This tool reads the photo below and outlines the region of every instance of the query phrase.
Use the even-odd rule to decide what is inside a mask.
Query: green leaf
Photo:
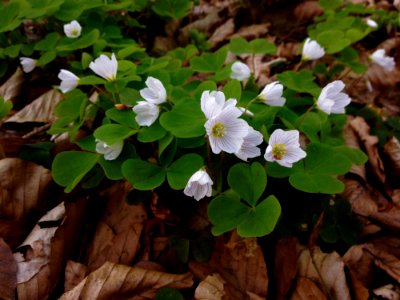
[[[7,101],[2,97],[0,95],[0,120],[4,118],[11,110],[13,105],[11,101]]]
[[[187,239],[175,236],[171,236],[169,239],[169,243],[171,247],[175,250],[176,255],[180,262],[185,263],[187,263],[189,256],[189,249],[190,241]]]
[[[318,133],[321,131],[323,123],[327,121],[327,119],[324,115],[312,112],[307,112],[306,114],[300,117],[299,116],[298,122],[300,123],[300,127],[299,129],[313,142],[318,142],[320,138],[319,137]]]
[[[124,177],[122,173],[122,166],[124,162],[128,159],[135,158],[137,158],[136,152],[134,147],[131,144],[127,143],[124,146],[123,150],[116,160],[106,160],[105,161],[104,156],[101,156],[98,162],[103,169],[105,174],[109,179],[114,180],[120,180],[124,178]]]
[[[90,63],[91,62],[93,61],[93,57],[88,53],[87,52],[83,52],[82,54],[81,61],[82,67],[83,69],[87,69],[89,67]]]
[[[201,110],[199,101],[190,98],[186,98],[175,105],[173,109],[169,112],[164,113],[160,118],[160,122],[163,127],[170,132],[175,136],[179,138],[191,138],[195,137],[204,136],[205,132],[204,125],[206,121],[205,117]]]
[[[261,237],[266,235],[272,232],[276,225],[281,214],[281,207],[279,202],[275,196],[271,195],[264,200],[258,205],[254,209],[250,210],[250,212],[240,223],[237,228],[238,235],[242,237]]]
[[[139,132],[137,137],[139,141],[144,143],[153,142],[158,140],[164,137],[167,133],[167,131],[161,126],[159,121],[154,122],[150,127],[142,127]]]
[[[223,89],[223,93],[225,94],[226,99],[233,98],[238,100],[239,101],[241,97],[242,89],[241,83],[239,81],[235,80],[230,80],[232,81],[228,82]]]
[[[65,187],[65,192],[69,193],[80,181],[94,166],[99,159],[99,155],[91,153],[76,151],[67,151],[58,154],[55,158],[52,165],[52,175],[55,182],[60,185]]]
[[[46,52],[38,59],[37,64],[39,66],[43,66],[49,63],[54,60],[57,56],[57,52],[55,51],[49,51],[47,52]]]
[[[276,54],[277,49],[276,46],[265,39],[255,39],[249,42],[244,39],[245,38],[237,37],[239,38],[234,38],[230,40],[229,47],[230,51],[236,54],[241,54],[245,53],[254,54]]]
[[[186,0],[156,0],[152,7],[153,11],[160,16],[169,17],[176,19],[180,19],[186,16],[189,12],[192,6],[192,1]]]
[[[203,166],[203,159],[201,156],[191,153],[193,154],[188,154],[181,157],[171,164],[167,170],[167,178],[168,182],[172,189],[179,190],[185,188],[186,185],[190,177]]]
[[[129,56],[135,53],[139,52],[143,52],[146,50],[135,43],[134,45],[128,46],[118,51],[117,56],[120,59],[124,59]]]
[[[304,92],[309,93],[315,96],[319,95],[321,88],[314,82],[314,78],[312,71],[304,69],[300,71],[286,71],[282,73],[277,75],[278,80],[286,87],[295,91],[300,92]]]
[[[56,47],[57,52],[58,51],[72,51],[74,50],[86,48],[94,44],[98,39],[100,35],[100,31],[97,29],[93,29],[92,31],[73,41],[70,41],[70,39],[66,40],[63,45],[60,42],[60,45]]]
[[[94,134],[95,138],[100,140],[104,142],[109,145],[113,145],[117,142],[122,141],[137,132],[138,131],[118,124],[107,124],[101,126],[95,130]]]
[[[59,34],[57,32],[53,32],[49,34],[45,36],[46,37],[34,45],[34,50],[43,51],[54,51],[54,50],[56,46],[57,42],[60,38]]]
[[[335,178],[331,175],[321,174],[314,174],[305,172],[303,173],[295,173],[289,177],[289,181],[292,186],[299,190],[310,193],[314,193],[335,194],[343,192],[344,188],[344,184],[339,180]]]
[[[239,163],[231,167],[228,174],[228,182],[230,187],[236,192],[246,201],[252,206],[255,206],[258,200],[264,191],[267,183],[267,179],[266,175],[265,170],[261,164],[255,161],[252,165],[250,165],[243,163]]]
[[[343,154],[348,158],[355,164],[360,166],[364,164],[368,161],[368,156],[362,151],[360,149],[348,147],[346,146],[338,146],[334,148],[335,150],[336,151]]]
[[[228,50],[227,47],[224,47],[214,53],[205,53],[199,57],[195,57],[190,60],[190,64],[193,71],[201,72],[205,73],[212,72],[216,72],[222,68],[224,64],[227,54]]]
[[[181,293],[177,290],[173,288],[169,287],[161,287],[157,292],[155,296],[155,300],[184,300],[184,298]]]
[[[160,167],[154,164],[138,159],[128,159],[122,166],[122,172],[125,178],[133,185],[135,189],[142,190],[150,190],[155,188],[159,186],[164,182],[165,178],[165,171]]]
[[[94,85],[105,84],[107,81],[97,76],[93,75],[88,75],[90,76],[86,76],[79,79],[79,85]]]
[[[131,109],[123,110],[119,110],[115,108],[110,109],[106,111],[106,116],[112,120],[119,123],[119,124],[127,126],[134,129],[138,129],[139,127],[135,120],[135,114]]]

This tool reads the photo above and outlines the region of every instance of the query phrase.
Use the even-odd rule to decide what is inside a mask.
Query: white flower
[[[249,126],[246,121],[239,118],[242,113],[239,109],[233,106],[229,106],[224,109],[216,116],[208,120],[204,125],[209,139],[211,148],[213,153],[217,154],[223,151],[230,153],[235,153],[239,151],[243,142],[244,138],[248,133],[248,128]]]
[[[104,142],[100,140],[96,139],[96,152],[100,154],[103,154],[105,160],[114,160],[119,156],[122,151],[125,142],[121,141],[117,142],[112,145],[109,145]]]
[[[243,107],[238,107],[238,108],[242,113],[243,114],[249,116],[254,116],[254,113],[247,109]]]
[[[80,24],[75,20],[74,20],[67,24],[66,24],[63,26],[65,35],[69,38],[76,38],[80,36],[82,28]]]
[[[252,158],[257,157],[261,155],[261,151],[260,150],[257,146],[261,144],[263,141],[263,137],[261,133],[255,130],[250,126],[248,126],[248,132],[244,139],[240,149],[235,155],[239,158],[245,161],[247,161],[248,158]]]
[[[160,104],[166,101],[167,97],[166,90],[162,83],[159,79],[150,76],[146,79],[145,84],[148,87],[140,90],[140,94],[144,99],[150,103],[155,104]]]
[[[325,52],[323,48],[315,41],[310,39],[311,38],[307,38],[303,46],[302,53],[302,60],[316,60],[324,56]]]
[[[156,104],[150,103],[146,101],[140,101],[131,109],[137,114],[135,118],[135,119],[137,123],[141,126],[151,126],[157,119],[159,115],[160,110],[158,106]]]
[[[272,106],[282,106],[285,104],[286,100],[283,96],[282,98],[283,90],[283,85],[278,82],[280,81],[275,81],[265,86],[264,88],[258,96],[258,98],[262,100],[265,104]]]
[[[248,79],[250,77],[251,73],[250,68],[245,64],[241,62],[237,61],[231,66],[231,71],[230,78],[235,79],[239,81],[243,81]]]
[[[376,28],[378,27],[378,23],[375,21],[371,19],[367,19],[366,22],[368,26],[372,28]]]
[[[58,78],[61,80],[60,89],[63,93],[65,93],[77,87],[78,85],[79,79],[76,75],[69,71],[64,69],[61,69],[58,75]]]
[[[20,57],[20,62],[22,66],[24,72],[27,73],[31,72],[36,66],[36,60],[31,58],[25,57]]]
[[[374,52],[374,53],[370,55],[370,59],[373,60],[371,61],[377,64],[383,68],[387,71],[392,71],[395,67],[395,62],[393,57],[386,56],[386,53],[384,49],[379,49]]]
[[[317,105],[320,110],[328,114],[332,113],[337,114],[345,113],[345,107],[351,102],[351,98],[345,93],[340,92],[344,89],[345,85],[341,80],[337,80],[330,83],[322,89],[317,101]]]
[[[188,196],[193,197],[198,201],[206,196],[210,197],[212,193],[212,188],[213,182],[207,172],[201,169],[193,174],[190,178],[184,190],[184,194]]]
[[[293,130],[285,131],[278,129],[271,134],[266,151],[264,158],[268,161],[275,161],[280,165],[286,167],[292,167],[293,163],[294,163],[306,157],[306,152],[300,148],[299,139],[299,130]]]
[[[89,68],[95,73],[99,76],[109,81],[115,81],[116,79],[116,75],[118,67],[118,63],[117,61],[114,53],[112,53],[111,59],[105,55],[102,54],[102,55],[89,64]]]
[[[201,96],[201,109],[205,115],[207,119],[210,119],[216,116],[221,113],[222,110],[228,107],[235,107],[237,103],[236,99],[231,98],[226,101],[225,100],[225,96],[223,92],[219,91],[204,91]]]

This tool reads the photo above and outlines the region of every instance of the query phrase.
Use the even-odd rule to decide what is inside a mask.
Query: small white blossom
[[[243,107],[238,107],[238,108],[242,113],[243,114],[249,116],[254,116],[254,113],[247,109]]]
[[[208,120],[204,125],[209,139],[211,148],[213,153],[217,154],[223,151],[229,153],[235,153],[239,151],[243,142],[244,138],[248,133],[248,128],[249,126],[246,121],[239,118],[242,113],[239,109],[233,106],[229,106],[224,109],[216,116]]]
[[[385,50],[383,49],[379,49],[370,55],[370,59],[371,59],[373,63],[377,64],[383,68],[387,71],[393,71],[395,67],[395,62],[393,57],[387,56]]]
[[[237,103],[236,99],[231,98],[226,101],[225,100],[225,96],[223,92],[219,91],[204,91],[201,96],[201,109],[205,115],[207,119],[210,119],[216,116],[221,113],[222,110],[228,107],[235,107]]]
[[[237,61],[231,66],[231,71],[230,78],[235,79],[239,81],[243,81],[248,79],[250,77],[251,73],[250,68],[245,64],[241,62]]]
[[[367,19],[366,22],[368,26],[372,28],[376,28],[378,27],[378,23],[375,21],[371,19]]]
[[[80,36],[82,28],[80,24],[75,20],[74,20],[67,24],[66,24],[63,26],[65,35],[69,38],[76,38]]]
[[[104,142],[100,140],[96,139],[96,152],[100,154],[103,154],[105,160],[114,160],[119,156],[122,151],[125,142],[121,141],[117,142],[112,145],[109,145]]]
[[[322,111],[328,114],[332,113],[337,114],[345,113],[345,107],[351,102],[351,98],[345,93],[340,92],[344,89],[345,85],[341,80],[337,80],[330,83],[322,89],[317,101],[317,107]]]
[[[160,110],[158,106],[156,104],[150,103],[146,101],[139,101],[132,109],[136,114],[135,121],[141,126],[151,126],[157,119],[159,115]]]
[[[89,68],[95,73],[99,76],[109,81],[115,81],[118,67],[118,63],[117,61],[114,53],[112,53],[111,59],[107,56],[102,54],[100,57],[96,58],[94,62],[93,61],[89,64]]]
[[[22,66],[24,72],[27,73],[31,72],[36,66],[36,60],[31,58],[25,57],[20,57],[20,62]]]
[[[299,139],[299,130],[293,130],[285,131],[278,129],[271,134],[266,151],[264,157],[266,160],[271,162],[276,161],[280,165],[286,167],[292,167],[293,163],[294,163],[306,157],[306,152],[300,148]]]
[[[263,137],[261,133],[255,130],[250,126],[248,126],[248,132],[246,136],[244,137],[243,142],[240,149],[235,155],[239,158],[247,162],[248,158],[252,158],[257,157],[261,155],[261,151],[257,146],[261,144],[263,141]]]
[[[76,75],[69,71],[64,69],[61,69],[58,75],[58,78],[61,80],[60,89],[63,93],[70,91],[78,86],[79,79]]]
[[[210,197],[212,193],[212,188],[213,182],[207,172],[201,169],[193,174],[190,178],[184,190],[184,194],[188,196],[193,197],[198,201],[206,196]]]
[[[167,97],[166,89],[165,88],[160,80],[156,78],[150,76],[146,79],[145,84],[148,87],[140,90],[140,94],[144,99],[150,103],[155,104],[160,104],[166,101]]]
[[[282,98],[283,90],[283,85],[278,82],[280,81],[276,81],[269,84],[267,84],[258,96],[258,98],[262,100],[265,104],[272,106],[282,106],[285,104],[286,100],[283,96]]]
[[[303,46],[302,53],[302,60],[316,60],[324,56],[325,55],[325,51],[317,42],[317,41],[312,40],[309,38],[307,38]]]

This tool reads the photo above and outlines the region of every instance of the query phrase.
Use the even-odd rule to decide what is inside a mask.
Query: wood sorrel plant
[[[212,232],[217,235],[236,228],[241,237],[264,236],[273,230],[281,213],[280,201],[266,190],[268,178],[287,178],[290,185],[300,191],[310,193],[335,194],[343,191],[345,185],[336,177],[347,173],[353,164],[363,165],[367,159],[363,152],[343,145],[342,130],[346,120],[345,109],[351,100],[342,81],[336,78],[335,70],[347,68],[362,74],[368,67],[361,63],[352,45],[374,30],[364,19],[375,13],[360,6],[350,5],[343,8],[341,3],[321,1],[326,13],[310,29],[298,61],[288,62],[298,66],[293,70],[277,74],[275,81],[263,87],[257,86],[247,65],[226,62],[228,51],[237,54],[254,54],[276,55],[276,46],[264,39],[247,40],[235,37],[217,51],[200,53],[193,45],[175,49],[160,57],[150,57],[133,39],[125,39],[119,24],[130,28],[134,22],[120,16],[115,20],[109,18],[107,12],[124,7],[128,12],[147,9],[146,0],[141,7],[127,5],[132,1],[123,1],[118,4],[101,4],[93,1],[79,13],[63,15],[59,12],[55,14],[56,20],[68,23],[76,19],[81,27],[81,35],[73,38],[61,37],[61,31],[50,32],[44,39],[34,44],[31,54],[40,51],[39,65],[43,66],[43,55],[65,59],[67,54],[74,58],[59,74],[61,91],[65,93],[65,99],[55,108],[58,119],[48,132],[52,134],[67,133],[80,150],[59,152],[52,165],[52,173],[55,181],[69,192],[81,183],[88,187],[96,187],[104,177],[113,180],[128,180],[136,190],[153,190],[156,194],[160,186],[182,191],[182,197],[192,197],[199,201],[210,201],[208,208],[209,217],[214,226]],[[165,17],[183,17],[190,7],[191,1],[184,1],[187,5],[175,15],[153,4],[153,11]],[[94,22],[98,17],[104,22]]]

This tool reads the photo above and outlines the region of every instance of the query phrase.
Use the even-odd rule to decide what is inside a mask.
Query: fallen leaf
[[[363,249],[367,250],[374,258],[374,262],[377,267],[385,271],[386,273],[399,282],[400,282],[400,261],[397,257],[390,253],[382,249],[376,247],[372,244],[367,244],[363,245]]]
[[[219,274],[215,273],[206,277],[203,281],[201,281],[195,291],[195,296],[194,294],[195,299],[200,300],[221,300],[225,294],[224,289],[224,284],[225,282]]]
[[[0,96],[2,96],[5,100],[9,100],[11,101],[18,96],[19,93],[21,88],[22,84],[24,81],[23,71],[18,67],[15,72],[0,88]]]
[[[294,10],[294,16],[297,21],[302,22],[310,22],[316,17],[320,15],[324,12],[322,7],[320,6],[318,2],[314,1],[306,1],[297,5]]]
[[[2,238],[0,238],[0,299],[4,299],[6,300],[11,299],[15,299],[15,289],[17,285],[17,265],[11,250],[7,244],[6,244]]]
[[[391,162],[390,167],[394,175],[399,176],[400,174],[400,144],[399,140],[395,137],[393,136],[384,146],[384,150],[385,152],[388,156]]]
[[[47,92],[43,94],[38,98],[31,103],[27,105],[21,110],[5,121],[6,122],[15,122],[19,123],[28,122],[32,122],[53,123],[56,119],[54,112],[56,105],[62,100],[63,96],[60,92],[54,89],[52,89]]]
[[[367,189],[368,188],[357,180],[351,179],[344,179],[345,189],[342,194],[343,198],[347,199],[352,207],[352,211],[357,214],[366,217],[370,216],[378,211],[378,206]]]
[[[391,284],[389,284],[373,290],[373,292],[375,295],[385,299],[394,300],[399,300],[400,298],[400,289],[397,287]]]
[[[359,281],[357,277],[352,270],[349,270],[349,273],[351,281],[351,288],[353,296],[355,300],[368,300],[369,298],[369,290]]]
[[[218,273],[226,283],[225,286],[226,299],[235,300],[249,299],[247,291],[264,298],[267,294],[268,280],[267,269],[262,251],[255,238],[245,239],[238,237],[236,232],[232,232],[228,243],[224,243],[224,236],[216,237],[216,244],[212,254],[211,258],[208,262],[202,263],[194,261],[189,261],[189,268],[197,279],[204,280],[209,274]]]
[[[231,36],[231,38],[238,37],[242,37],[249,40],[264,36],[268,33],[269,27],[272,24],[268,23],[263,23],[261,24],[256,24],[248,26],[242,26],[236,33]]]
[[[379,155],[377,146],[379,141],[378,137],[370,135],[370,128],[364,119],[360,117],[356,117],[350,121],[350,125],[356,133],[360,139],[364,146],[368,156],[372,171],[381,182],[384,183],[386,178],[386,175],[383,163]]]
[[[143,204],[133,205],[128,205],[125,199],[132,187],[129,184],[122,182],[118,182],[108,190],[104,192],[104,196],[108,199],[108,205],[102,219],[98,223],[93,240],[89,246],[88,259],[87,263],[89,270],[93,270],[101,266],[107,261],[124,264],[131,264],[140,246],[139,241],[143,227],[143,221],[147,219],[147,213]]]
[[[0,160],[0,200],[0,214],[3,218],[7,218],[15,220],[21,220],[26,217],[35,210],[38,210],[47,204],[43,203],[43,201],[51,181],[51,174],[49,170],[43,167],[27,161],[22,160],[18,158],[7,158]]]
[[[234,31],[235,27],[233,18],[230,18],[223,24],[218,27],[211,36],[208,40],[208,41],[211,45],[211,47],[215,47],[216,46],[221,42],[226,40]]]
[[[76,286],[86,277],[87,273],[87,267],[84,265],[80,263],[69,260],[67,263],[65,270],[64,292],[71,290]]]
[[[335,299],[339,299],[343,300],[350,299],[350,293],[346,282],[346,278],[344,270],[345,265],[341,257],[335,252],[327,254],[322,252],[319,248],[315,247],[312,256],[310,255],[310,251],[304,247],[298,246],[298,276],[305,277],[317,283],[330,295]]]
[[[95,271],[91,273],[72,290],[62,295],[59,300],[69,300],[80,299],[84,300],[99,299],[129,299],[133,300],[146,299],[153,299],[158,289],[165,287],[169,287],[177,289],[182,289],[191,287],[193,283],[191,274],[189,273],[179,275],[164,273],[156,271],[151,271],[139,268],[105,262],[105,264]]]
[[[276,299],[287,299],[286,295],[291,287],[296,276],[297,270],[297,257],[296,252],[297,238],[285,238],[287,239],[282,239],[277,242],[275,253],[276,253],[274,261],[274,278],[275,278],[277,294]]]
[[[295,289],[291,296],[290,300],[322,300],[327,299],[327,298],[318,286],[311,280],[307,278],[303,277],[299,277],[297,280]]]

